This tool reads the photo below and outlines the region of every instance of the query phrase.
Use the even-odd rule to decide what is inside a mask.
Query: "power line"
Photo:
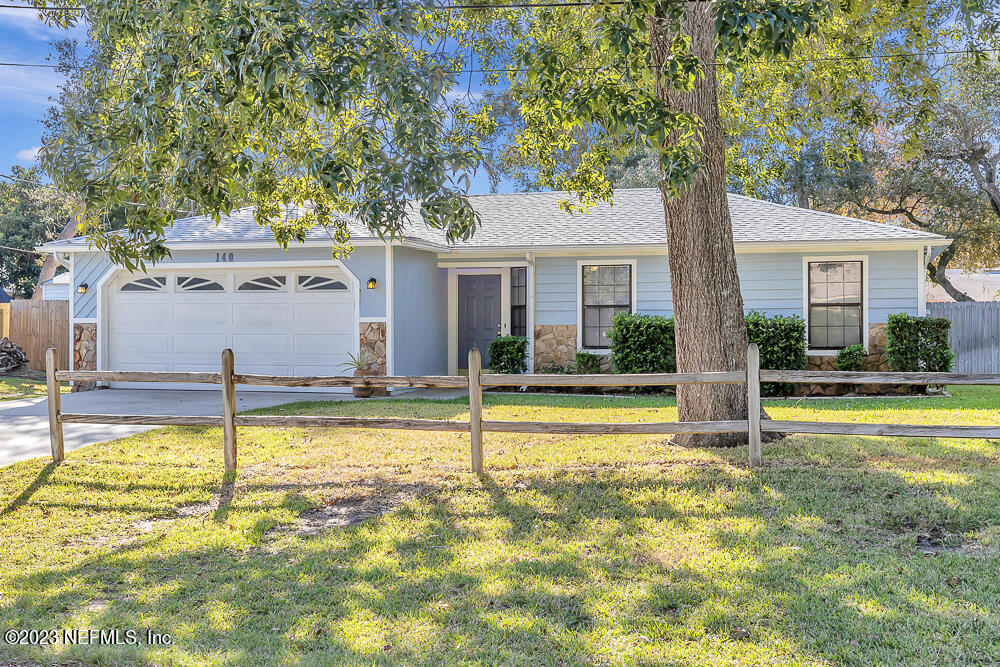
[[[971,50],[954,50],[932,51],[916,53],[899,53],[877,54],[854,56],[834,56],[811,58],[794,58],[783,61],[775,60],[756,60],[742,61],[751,64],[773,64],[783,62],[790,64],[801,64],[825,62],[896,59],[911,57],[916,58],[949,55],[958,55],[972,53]],[[453,74],[492,73],[528,73],[528,68],[473,68],[471,69],[443,70],[444,73]],[[0,62],[0,66],[19,67],[54,68],[82,69],[81,66],[34,63]],[[569,71],[595,71],[604,68],[600,66],[588,66],[584,67],[574,67]],[[973,52],[980,53],[997,53],[1000,48],[980,49]],[[714,66],[722,66],[728,64],[723,62],[713,62]]]
[[[55,68],[62,67],[59,65],[50,64],[32,63],[1,62],[0,62],[0,66],[9,67],[23,67],[46,68]]]
[[[47,253],[42,253],[37,251],[18,248],[2,245],[0,245],[0,249],[7,250],[29,254],[35,254],[42,255]]]
[[[28,5],[20,5],[0,4],[0,8],[7,9],[14,9],[38,11],[81,11],[85,8],[78,6],[63,6],[41,7],[36,7]]]

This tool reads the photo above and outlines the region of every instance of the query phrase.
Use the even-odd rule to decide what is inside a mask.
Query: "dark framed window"
[[[614,315],[619,312],[632,312],[632,265],[582,265],[582,288],[583,348],[604,349],[611,347],[607,332],[611,328]]]
[[[863,266],[861,261],[823,261],[808,263],[809,325],[809,347],[813,349],[838,349],[863,342]]]
[[[527,336],[526,303],[526,290],[527,286],[526,275],[527,267],[511,267],[510,334],[516,336]]]

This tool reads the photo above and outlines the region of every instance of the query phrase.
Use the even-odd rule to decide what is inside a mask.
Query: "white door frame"
[[[511,267],[528,268],[526,280],[530,281],[533,277],[531,264],[525,260],[513,260],[505,262],[484,262],[477,267],[447,268],[448,314],[448,374],[457,375],[459,366],[458,351],[458,275],[501,275],[501,335],[508,335],[510,331],[510,315]],[[526,285],[527,328],[533,325],[533,301],[529,285]],[[531,358],[531,342],[533,338],[532,331],[527,331],[529,343],[529,361]]]

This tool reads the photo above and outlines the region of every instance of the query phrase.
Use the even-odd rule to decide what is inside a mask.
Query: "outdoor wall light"
[[[77,288],[77,292],[81,294],[86,294],[87,292],[89,287],[87,283],[81,283]]]
[[[370,277],[367,282],[367,288],[370,290],[374,290],[376,287],[377,283],[376,278],[372,277]]]

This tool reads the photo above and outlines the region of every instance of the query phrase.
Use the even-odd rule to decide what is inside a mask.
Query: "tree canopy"
[[[0,246],[6,246],[0,249],[0,285],[9,289],[12,297],[29,298],[35,289],[42,267],[43,257],[33,251],[37,245],[56,239],[65,226],[72,209],[71,203],[65,196],[43,185],[40,172],[36,167],[28,169],[14,165],[10,179],[0,180]]]

